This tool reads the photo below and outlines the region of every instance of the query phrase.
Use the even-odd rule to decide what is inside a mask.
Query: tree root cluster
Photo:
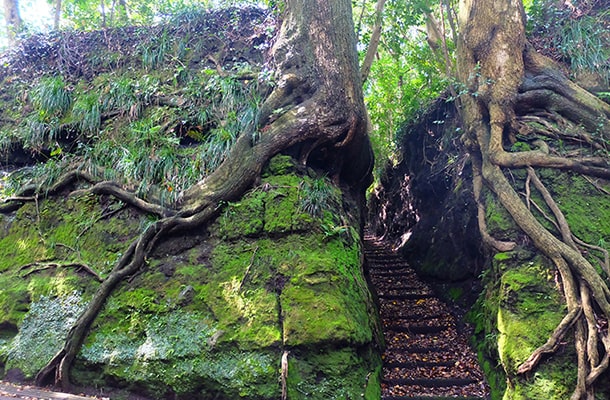
[[[481,32],[466,32],[460,44],[462,52],[461,66],[462,78],[478,96],[464,96],[461,111],[467,134],[465,138],[473,163],[475,196],[479,205],[479,220],[482,237],[493,247],[501,251],[511,249],[516,244],[500,242],[490,236],[485,227],[483,203],[479,198],[484,185],[490,190],[540,252],[547,256],[555,265],[561,278],[561,284],[567,307],[567,314],[546,342],[513,372],[507,371],[511,375],[527,375],[535,369],[544,355],[556,351],[567,334],[573,331],[578,361],[578,380],[571,399],[594,399],[595,382],[608,368],[610,357],[610,339],[607,328],[610,317],[610,290],[607,281],[584,255],[589,249],[601,253],[600,268],[608,274],[608,251],[598,246],[587,244],[575,237],[560,208],[536,173],[536,168],[551,168],[578,173],[591,178],[610,180],[610,106],[569,81],[551,61],[539,55],[526,43],[509,55],[515,66],[498,65],[505,40],[514,47],[514,39],[524,35],[514,20],[495,28],[499,33],[489,34],[499,43],[491,43],[485,52],[476,42]],[[512,169],[527,169],[526,194],[519,195],[504,174]],[[535,149],[515,152],[506,151],[505,146],[512,144],[517,136],[529,142]],[[567,152],[552,148],[548,143],[554,140],[577,145],[579,151]],[[530,184],[537,191],[552,215],[544,214],[542,205],[532,202]],[[555,228],[553,232],[543,226],[534,215],[535,210],[551,221]],[[479,80],[465,75],[465,71],[478,67],[485,78]],[[507,8],[518,10],[518,6],[509,0],[503,2]]]
[[[366,121],[356,54],[352,45],[356,39],[345,32],[353,32],[350,1],[331,6],[326,0],[289,0],[284,21],[273,51],[280,81],[261,107],[256,132],[245,132],[240,135],[224,162],[212,173],[184,192],[176,208],[168,208],[141,199],[112,181],[97,181],[93,175],[77,170],[65,174],[53,186],[45,188],[33,185],[24,188],[14,197],[5,200],[0,209],[4,213],[13,211],[28,201],[37,201],[39,194],[55,195],[76,182],[85,183],[88,188],[75,190],[74,195],[88,193],[112,196],[134,208],[160,217],[135,239],[99,287],[85,310],[70,330],[63,347],[36,376],[36,383],[40,385],[51,379],[66,390],[70,389],[69,371],[90,326],[114,288],[121,282],[146,267],[147,257],[155,246],[170,233],[185,232],[203,226],[215,217],[225,202],[238,199],[253,185],[265,163],[273,156],[282,151],[294,152],[295,148],[307,149],[306,154],[316,153],[316,160],[322,158],[335,177],[349,189],[362,194],[370,175],[372,163],[372,155],[366,131]],[[292,29],[297,22],[304,29]],[[328,61],[335,58],[341,61],[337,64]],[[320,42],[319,37],[329,38],[327,42]],[[352,163],[344,163],[342,159],[349,159]],[[309,156],[302,160],[307,164]]]
[[[556,350],[559,343],[568,332],[570,327],[574,327],[576,349],[578,356],[578,383],[571,399],[594,399],[594,382],[607,368],[610,355],[610,343],[607,330],[600,329],[600,321],[604,321],[603,326],[610,318],[610,292],[607,281],[602,278],[595,268],[583,255],[585,251],[577,246],[582,246],[601,251],[605,260],[601,264],[603,270],[608,271],[608,255],[606,250],[580,241],[573,235],[563,214],[549,192],[537,176],[534,168],[555,168],[607,179],[610,175],[607,160],[602,158],[588,159],[571,159],[561,156],[551,156],[541,150],[534,150],[530,152],[514,153],[504,152],[481,162],[485,182],[522,230],[530,237],[538,249],[553,261],[559,272],[568,309],[568,314],[554,332],[548,342],[534,352],[517,370],[517,374],[526,374],[532,371],[540,360],[542,355]],[[559,236],[554,235],[541,225],[507,180],[501,169],[526,167],[528,174],[528,181],[532,182],[553,215],[545,217],[552,220]],[[482,136],[478,143],[485,143]],[[542,208],[536,205],[537,210]]]

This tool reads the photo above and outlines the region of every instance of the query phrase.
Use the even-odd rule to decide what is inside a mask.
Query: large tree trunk
[[[15,41],[16,35],[21,28],[22,24],[22,20],[20,16],[18,4],[18,0],[4,0],[4,13],[8,40],[9,46],[13,45]]]
[[[55,0],[54,11],[54,29],[58,31],[60,27],[61,15],[62,4],[62,0]]]
[[[468,94],[461,98],[461,112],[465,130],[464,140],[471,154],[475,176],[475,189],[480,189],[481,182],[487,186],[540,251],[553,261],[559,272],[570,317],[568,326],[574,326],[576,348],[578,353],[578,382],[572,399],[592,399],[594,382],[608,366],[609,349],[607,335],[596,330],[593,309],[599,310],[601,317],[606,320],[610,317],[610,291],[606,283],[580,252],[561,211],[536,175],[535,167],[563,169],[607,179],[610,175],[609,159],[598,156],[571,158],[554,155],[542,141],[533,141],[540,147],[535,150],[512,153],[505,150],[517,134],[542,136],[551,134],[543,130],[533,133],[524,129],[520,121],[534,110],[546,109],[548,116],[555,116],[573,124],[583,126],[606,141],[610,138],[610,107],[569,81],[552,62],[537,54],[526,41],[523,6],[521,0],[502,0],[490,2],[476,2],[472,0],[461,0],[460,5],[460,37],[458,43],[458,63],[460,80],[468,89]],[[560,233],[555,235],[541,225],[530,211],[504,174],[509,168],[527,168],[528,175],[554,215]],[[547,344],[539,349],[519,368],[518,373],[528,372],[535,367],[541,355],[549,349],[558,337],[552,337]],[[485,225],[481,223],[482,237],[487,239],[488,244],[502,251],[515,245],[495,240],[483,230]],[[593,135],[584,133],[577,139],[597,143]],[[559,337],[568,330],[562,325],[555,332]]]
[[[241,134],[227,159],[210,175],[185,192],[179,210],[167,210],[165,217],[152,224],[130,247],[104,282],[69,334],[64,347],[39,373],[36,380],[40,384],[55,372],[55,382],[69,388],[69,370],[88,328],[97,315],[108,296],[120,281],[144,267],[147,254],[169,232],[202,225],[215,216],[222,202],[238,199],[254,182],[266,161],[279,152],[288,152],[307,165],[324,170],[341,186],[363,202],[365,188],[369,185],[373,159],[366,131],[366,116],[361,86],[350,0],[287,0],[282,25],[273,49],[270,63],[275,66],[277,85],[259,111],[259,124],[254,131]],[[118,190],[111,188],[109,193],[119,194]]]
[[[372,168],[372,155],[366,132],[366,114],[361,87],[350,1],[287,1],[284,20],[272,53],[278,78],[278,86],[261,107],[258,132],[254,135],[250,132],[240,137],[228,160],[221,165],[215,173],[188,190],[184,197],[185,209],[196,210],[208,204],[207,193],[214,193],[212,201],[219,195],[230,198],[238,197],[257,177],[264,162],[279,151],[290,149],[305,163],[314,162],[326,170],[339,183],[343,183],[358,192],[370,184],[370,172]]]

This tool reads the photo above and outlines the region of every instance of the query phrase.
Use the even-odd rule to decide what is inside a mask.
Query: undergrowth
[[[221,77],[216,71],[204,70],[196,74],[190,74],[184,88],[164,80],[167,74],[175,72],[172,68],[152,72],[139,77],[102,75],[90,83],[69,84],[60,76],[42,79],[34,91],[31,102],[33,109],[25,118],[21,128],[11,135],[26,149],[47,159],[46,163],[16,173],[12,179],[15,184],[3,186],[4,191],[30,180],[57,178],[57,166],[64,170],[75,166],[97,174],[102,179],[115,179],[135,189],[139,195],[156,197],[164,202],[176,201],[178,193],[214,171],[225,158],[236,139],[245,132],[254,132],[257,125],[258,107],[262,100],[257,79],[239,80],[231,76]],[[167,99],[167,92],[177,93],[173,99]],[[10,148],[12,141],[7,139],[5,150]],[[123,116],[112,120],[113,115]],[[76,135],[76,140],[69,138]]]
[[[564,62],[570,67],[572,73],[585,72],[598,73],[603,80],[606,86],[610,83],[610,34],[608,30],[608,20],[610,16],[610,12],[604,4],[606,2],[588,2],[559,3],[548,0],[534,0],[527,10],[528,14],[528,33],[537,50],[556,60]]]

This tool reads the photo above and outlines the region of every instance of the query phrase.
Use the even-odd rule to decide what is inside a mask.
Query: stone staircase
[[[451,314],[449,306],[438,299],[428,285],[420,279],[404,260],[383,243],[376,242],[371,237],[365,237],[365,254],[369,267],[368,271],[377,294],[386,345],[383,359],[382,400],[417,399],[449,399],[474,400],[489,399],[489,390],[479,366],[476,354],[468,344],[468,334],[458,328],[455,317]]]

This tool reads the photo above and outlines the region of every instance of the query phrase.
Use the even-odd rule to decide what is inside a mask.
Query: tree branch
[[[361,79],[363,83],[367,80],[378,48],[382,32],[383,14],[384,5],[386,0],[377,0],[375,14],[375,22],[365,57],[360,70]]]

